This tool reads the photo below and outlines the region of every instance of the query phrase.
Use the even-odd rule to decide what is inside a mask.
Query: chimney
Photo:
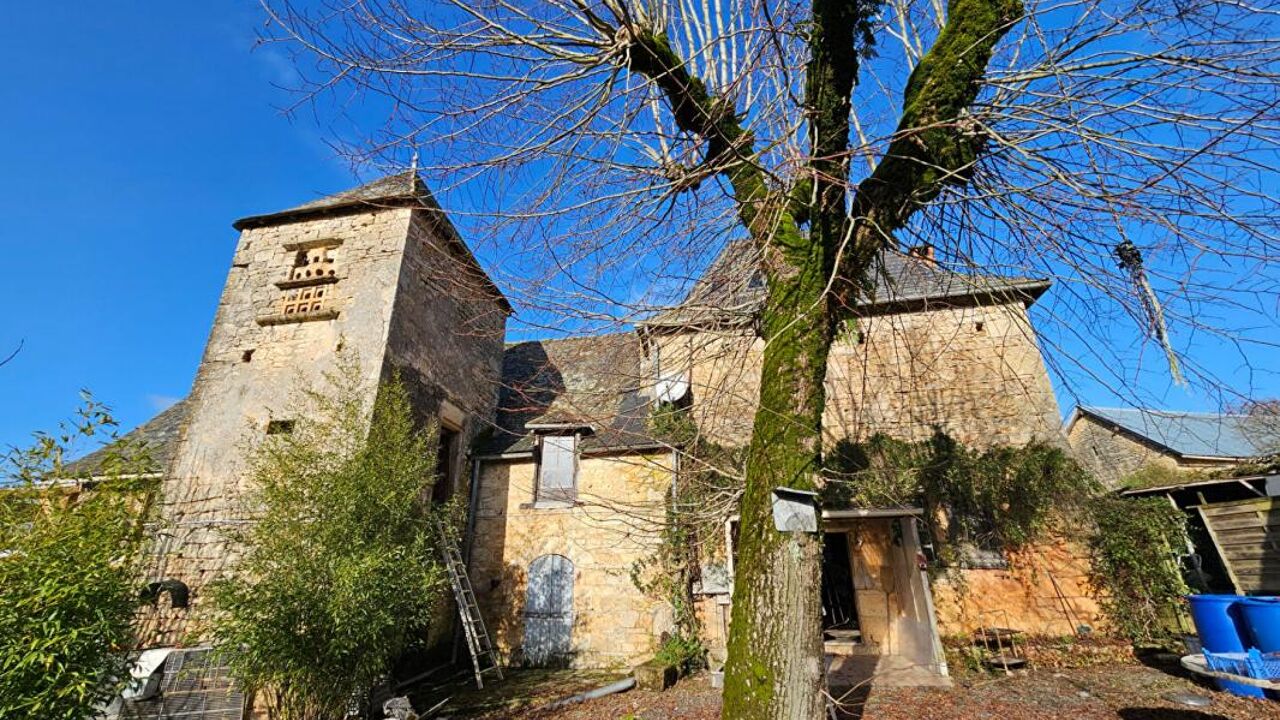
[[[935,262],[935,255],[934,246],[930,244],[923,244],[909,248],[907,253],[909,257],[920,259],[931,263]]]

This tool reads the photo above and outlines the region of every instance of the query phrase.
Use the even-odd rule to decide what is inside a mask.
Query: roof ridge
[[[557,338],[534,338],[516,341],[504,341],[504,346],[508,348],[529,343],[557,343],[576,342],[609,338],[622,337],[634,335],[635,330],[629,329],[610,332],[594,333],[589,335],[585,335]]]
[[[1093,412],[1115,411],[1122,412],[1133,412],[1171,417],[1233,418],[1247,418],[1251,416],[1246,413],[1236,413],[1201,411],[1188,411],[1144,408],[1122,407],[1113,407],[1093,405],[1079,405],[1082,410]]]
[[[374,205],[380,202],[395,202],[415,201],[425,207],[437,206],[434,197],[417,171],[411,169],[383,175],[373,180],[335,192],[325,194],[303,203],[278,211],[241,217],[232,224],[238,230],[278,222],[285,222],[310,215],[336,212],[355,207]]]

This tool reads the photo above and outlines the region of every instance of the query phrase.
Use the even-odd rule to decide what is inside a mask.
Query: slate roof
[[[302,221],[330,215],[339,215],[365,211],[371,208],[410,207],[432,211],[439,230],[463,259],[478,273],[480,282],[493,294],[496,301],[508,312],[512,312],[512,305],[483,269],[417,172],[411,170],[382,177],[369,183],[308,202],[282,211],[245,217],[234,222],[233,227],[238,230]]]
[[[176,448],[179,434],[188,414],[188,401],[184,398],[120,438],[118,443],[144,449],[150,466],[146,472],[163,472],[167,468]],[[114,456],[112,446],[105,446],[65,465],[64,470],[69,477],[81,477],[98,475],[103,469],[102,465]]]
[[[491,436],[479,451],[481,455],[530,452],[534,447],[533,428],[540,425],[590,426],[591,430],[582,440],[582,451],[639,449],[661,446],[647,432],[651,400],[643,394],[642,351],[638,335],[629,332],[567,339],[532,341],[509,345],[505,348],[496,424]]]
[[[439,207],[428,189],[416,172],[408,171],[385,176],[360,186],[330,195],[280,211],[241,218],[232,225],[238,230],[300,220],[319,215],[356,211],[371,207],[414,206],[435,209]]]
[[[926,303],[957,304],[987,300],[1033,302],[1050,286],[1049,280],[965,273],[949,269],[934,261],[910,256],[897,250],[886,250],[878,256],[871,270],[874,281],[873,297],[860,301],[860,309],[867,313],[911,310]],[[749,241],[741,240],[729,244],[698,281],[679,305],[661,311],[639,324],[652,327],[747,323],[751,321],[765,297],[765,284],[758,266],[759,253]]]
[[[1091,416],[1107,424],[1114,425],[1182,456],[1221,458],[1251,458],[1271,454],[1280,450],[1280,433],[1272,425],[1252,416],[1160,411],[1148,409],[1106,408],[1091,406],[1079,406],[1077,413]]]

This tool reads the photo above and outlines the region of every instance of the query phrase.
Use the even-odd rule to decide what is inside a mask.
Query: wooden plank
[[[1264,518],[1272,511],[1270,509],[1261,507],[1250,507],[1215,513],[1211,511],[1211,516],[1216,518],[1227,519]]]
[[[1270,592],[1280,587],[1280,504],[1273,497],[1198,507],[1211,537],[1238,592]]]
[[[1269,559],[1280,567],[1280,554],[1272,547],[1260,545],[1246,545],[1224,548],[1223,554],[1232,562]]]
[[[1226,570],[1234,592],[1239,595],[1241,586],[1239,581],[1236,576],[1231,563],[1227,560],[1215,530],[1205,510],[1204,504],[1196,506],[1197,513],[1201,516],[1201,520],[1207,531],[1219,555],[1223,558],[1223,564]]]
[[[1212,518],[1213,526],[1221,533],[1227,530],[1252,530],[1268,527],[1260,518]]]
[[[1211,505],[1204,505],[1208,508],[1211,508],[1213,512],[1224,512],[1235,508],[1247,506],[1260,507],[1264,510],[1271,509],[1274,503],[1274,498],[1259,498],[1257,499],[1251,499],[1219,503],[1215,503]]]

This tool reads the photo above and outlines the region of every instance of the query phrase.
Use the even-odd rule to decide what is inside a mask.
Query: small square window
[[[267,435],[291,434],[294,430],[295,426],[295,420],[291,419],[280,419],[276,420],[270,420],[267,425],[266,431]]]

